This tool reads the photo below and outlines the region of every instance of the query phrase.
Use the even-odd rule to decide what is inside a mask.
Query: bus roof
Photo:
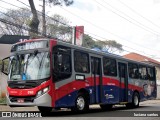
[[[57,41],[58,44],[60,45],[64,45],[75,49],[78,50],[86,52],[95,54],[104,56],[118,59],[119,60],[125,61],[126,62],[130,62],[134,63],[141,64],[154,67],[154,65],[142,62],[136,61],[122,57],[122,56],[111,53],[109,53],[101,51],[97,51],[87,48],[75,45],[65,42],[61,41]]]
[[[19,42],[15,44],[13,44],[13,46],[16,45],[24,43],[39,41],[51,41],[49,40],[54,41],[56,41],[58,45],[62,45],[73,48],[74,49],[90,53],[99,55],[108,57],[115,58],[119,60],[125,61],[126,62],[130,62],[134,63],[141,64],[149,66],[153,66],[152,67],[155,65],[145,63],[143,62],[136,61],[122,57],[122,56],[111,53],[107,53],[102,51],[97,51],[87,48],[71,44],[72,43],[65,42],[61,40],[55,39],[43,38],[41,39],[30,39],[26,41]]]

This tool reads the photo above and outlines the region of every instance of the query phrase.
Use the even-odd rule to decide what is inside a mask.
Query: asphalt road
[[[139,108],[132,109],[128,109],[124,106],[115,106],[113,109],[106,111],[101,110],[98,106],[98,108],[96,107],[91,108],[90,110],[85,113],[76,113],[69,111],[64,111],[66,110],[60,111],[55,111],[49,114],[45,115],[41,114],[42,116],[42,118],[25,118],[23,119],[33,120],[55,120],[53,119],[58,120],[91,120],[89,119],[96,120],[115,120],[115,119],[122,120],[156,120],[160,120],[160,107],[160,102],[156,103],[156,102],[151,103],[147,102],[149,103],[141,104]],[[13,118],[0,118],[1,119],[5,120],[16,119],[21,119],[23,118],[18,117],[20,118],[14,117],[16,118],[11,117]],[[149,115],[151,115],[151,117],[145,117]],[[159,117],[155,117],[153,116],[157,116],[158,115]]]

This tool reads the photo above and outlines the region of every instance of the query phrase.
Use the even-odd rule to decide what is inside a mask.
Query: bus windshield
[[[49,53],[47,52],[38,52],[37,50],[37,52],[25,54],[21,54],[13,56],[11,56],[10,61],[11,59],[10,66],[9,79],[12,80],[35,80],[44,79],[50,77],[50,64]]]

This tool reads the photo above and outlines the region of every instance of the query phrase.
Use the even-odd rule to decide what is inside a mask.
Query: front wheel
[[[89,106],[88,101],[86,96],[82,94],[79,94],[76,99],[75,103],[75,107],[74,107],[71,109],[72,111],[81,112],[87,111],[89,108]]]

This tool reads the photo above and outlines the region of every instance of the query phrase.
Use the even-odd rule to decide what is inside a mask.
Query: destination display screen
[[[36,49],[43,48],[48,48],[49,47],[48,42],[49,41],[34,41],[30,42],[27,42],[19,44],[13,45],[11,49],[11,52],[19,51],[26,50]]]

